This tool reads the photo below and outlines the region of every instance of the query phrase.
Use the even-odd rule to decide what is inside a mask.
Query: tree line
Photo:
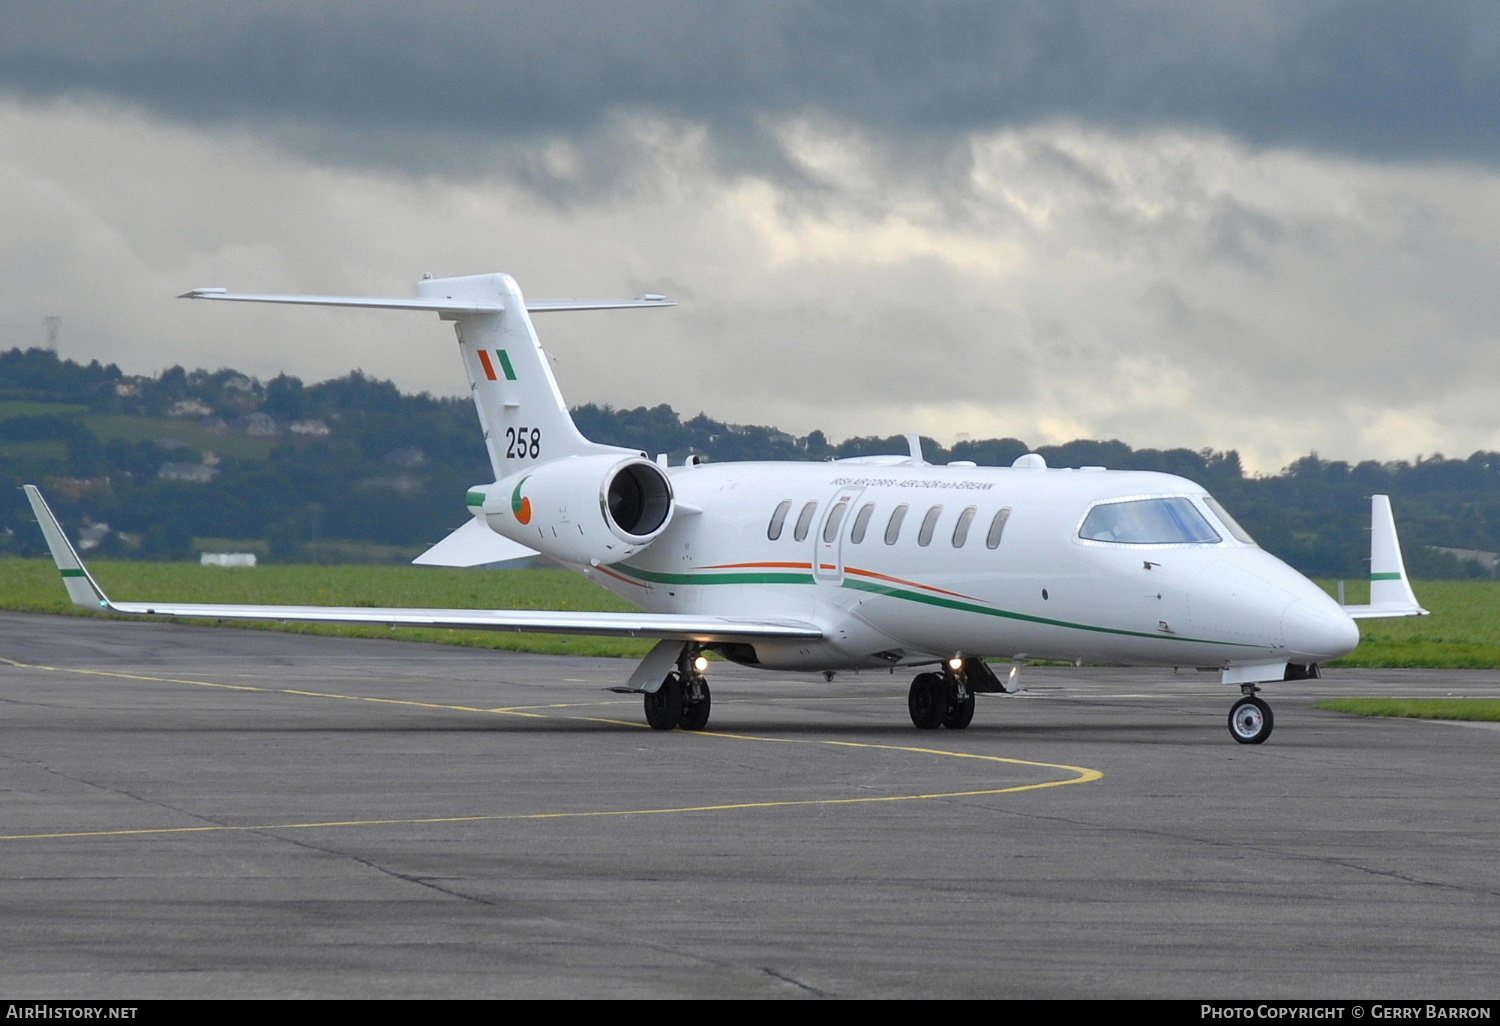
[[[0,555],[41,555],[44,549],[19,485],[40,482],[67,528],[90,533],[95,554],[148,559],[196,558],[194,539],[254,540],[269,558],[303,562],[377,550],[407,558],[463,522],[465,488],[491,477],[471,401],[407,393],[358,371],[310,386],[286,374],[264,383],[235,371],[169,369],[156,376],[126,376],[115,365],[79,364],[42,349],[0,351],[0,475],[8,486],[0,499]],[[1274,475],[1246,475],[1235,451],[1133,448],[1121,441],[1082,440],[1034,448],[1016,438],[964,440],[947,447],[923,437],[922,453],[929,462],[967,461],[1004,467],[1029,450],[1041,453],[1050,465],[1165,471],[1198,482],[1214,492],[1266,549],[1311,575],[1356,578],[1367,572],[1369,495],[1392,494],[1411,572],[1424,577],[1476,577],[1490,574],[1481,563],[1439,552],[1435,547],[1500,553],[1500,453],[1477,452],[1462,460],[1436,455],[1397,461],[1332,462],[1310,453]],[[709,461],[834,459],[908,451],[904,436],[856,437],[832,444],[820,430],[798,437],[769,426],[727,424],[701,413],[686,419],[668,405],[624,410],[589,404],[572,411],[580,430],[591,439],[682,460],[692,454]]]

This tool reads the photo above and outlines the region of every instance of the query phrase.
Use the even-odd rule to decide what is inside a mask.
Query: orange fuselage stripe
[[[919,583],[872,571],[850,567],[846,567],[844,572],[855,575],[879,579],[903,585],[972,601],[984,601],[967,595]]]
[[[742,563],[713,565],[703,566],[695,568],[700,570],[721,569],[779,568],[800,569],[811,569],[811,564],[807,562],[748,562]]]

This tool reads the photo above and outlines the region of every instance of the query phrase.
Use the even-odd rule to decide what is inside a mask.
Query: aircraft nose
[[[1283,639],[1291,662],[1318,663],[1339,658],[1352,652],[1360,641],[1358,626],[1338,605],[1320,594],[1316,599],[1298,599],[1286,608],[1282,620]]]

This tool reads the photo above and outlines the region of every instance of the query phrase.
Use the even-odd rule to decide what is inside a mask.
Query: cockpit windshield
[[[1079,537],[1085,540],[1126,544],[1211,544],[1221,541],[1221,537],[1192,502],[1186,497],[1170,496],[1101,503],[1090,510],[1079,531]]]
[[[1202,499],[1224,527],[1228,530],[1235,539],[1246,544],[1257,544],[1252,537],[1228,512],[1216,499],[1208,495],[1203,495]]]

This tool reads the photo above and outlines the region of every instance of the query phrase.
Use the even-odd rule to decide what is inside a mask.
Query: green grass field
[[[1431,581],[1413,583],[1419,601],[1433,614],[1428,617],[1360,621],[1362,643],[1351,656],[1330,665],[1364,667],[1500,668],[1500,581]],[[1345,600],[1354,603],[1368,602],[1368,582],[1350,582]],[[1335,586],[1328,582],[1321,582],[1332,594]]]
[[[1500,722],[1500,701],[1479,699],[1408,699],[1354,698],[1314,703],[1316,708],[1365,716]]]
[[[481,571],[409,566],[304,566],[270,565],[247,569],[206,567],[197,564],[90,561],[89,568],[110,597],[121,600],[146,599],[161,601],[457,608],[496,608],[627,611],[633,607],[576,574],[560,570]],[[499,649],[594,656],[644,656],[654,642],[647,640],[363,626],[235,622],[231,626],[342,636],[395,638]],[[0,559],[0,609],[100,616],[70,605],[57,570],[50,560]]]
[[[89,565],[110,596],[123,600],[272,603],[463,608],[505,608],[627,611],[631,606],[577,575],[558,570],[481,571],[403,566],[301,566],[267,565],[251,569],[228,569],[184,563],[101,562]],[[1418,582],[1418,598],[1434,614],[1430,617],[1361,622],[1364,641],[1351,656],[1332,665],[1368,667],[1500,668],[1500,583],[1484,581]],[[649,650],[651,641],[483,632],[380,628],[339,625],[236,624],[270,629],[349,636],[394,637],[503,649],[587,655],[638,656]],[[87,614],[69,604],[55,568],[49,560],[0,560],[0,609]],[[1347,601],[1367,602],[1367,585],[1350,584]]]

